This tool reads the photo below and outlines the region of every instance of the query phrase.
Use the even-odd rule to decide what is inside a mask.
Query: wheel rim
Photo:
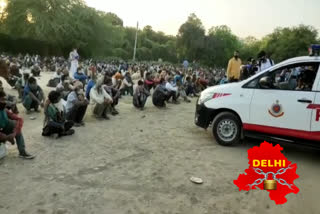
[[[233,141],[236,137],[238,130],[237,126],[235,122],[235,121],[228,119],[224,119],[219,122],[217,128],[217,133],[220,139],[224,141],[224,142],[228,142]]]

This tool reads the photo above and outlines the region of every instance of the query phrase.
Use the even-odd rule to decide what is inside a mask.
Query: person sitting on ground
[[[11,95],[7,95],[6,98],[6,109],[10,110],[15,114],[19,114],[19,112],[17,106],[17,101],[16,97]],[[0,81],[0,92],[4,92],[3,84],[1,80]]]
[[[130,73],[128,72],[126,72],[123,80],[122,83],[121,88],[120,86],[121,95],[125,95],[126,93],[131,95],[132,97],[133,95],[133,84]]]
[[[122,76],[120,71],[116,72],[112,77],[112,84],[113,88],[117,89],[118,90],[120,89],[122,82]]]
[[[60,82],[62,75],[63,75],[61,69],[57,69],[57,70],[54,74],[52,79],[50,79],[47,85],[47,87],[55,87],[53,88],[57,87]]]
[[[92,71],[90,80],[88,82],[85,93],[87,99],[90,101],[90,93],[91,89],[95,86],[96,82],[97,76],[96,72]]]
[[[84,87],[86,83],[86,80],[89,78],[84,74],[83,69],[82,67],[78,67],[74,75],[74,79],[80,81],[83,85]]]
[[[85,123],[83,121],[83,119],[87,109],[87,107],[89,103],[85,96],[83,92],[83,85],[80,81],[76,81],[74,84],[74,90],[69,94],[67,98],[66,109],[66,119],[74,122],[76,127],[83,126],[85,126]]]
[[[175,86],[174,87],[172,83],[173,79],[170,75],[167,80],[165,86],[168,92],[167,101],[169,101],[172,96],[172,103],[177,104],[180,102],[177,100],[179,96],[178,89],[179,88]]]
[[[162,78],[161,77],[159,85],[156,87],[152,95],[152,101],[155,106],[161,108],[166,106],[165,100],[166,102],[169,93],[168,92],[166,88],[166,83],[164,79]]]
[[[159,73],[155,73],[155,75],[153,79],[154,84],[153,88],[157,88],[156,87],[160,82],[160,74]]]
[[[192,80],[190,76],[188,76],[187,75],[186,80],[184,84],[185,91],[187,96],[197,96],[196,92],[195,94],[194,86],[192,82]]]
[[[145,79],[144,83],[147,90],[150,92],[150,91],[154,86],[154,82],[152,76],[150,72],[147,72],[145,75]]]
[[[137,81],[141,79],[141,75],[139,71],[135,72],[132,74],[132,79],[133,81]]]
[[[41,69],[39,65],[37,63],[33,65],[32,65],[30,69],[31,69],[31,72],[33,76],[38,77],[40,76]]]
[[[145,89],[144,84],[142,80],[139,80],[138,83],[138,85],[135,90],[133,97],[133,104],[135,107],[140,109],[143,110],[148,97],[149,95],[150,97],[150,93],[149,91]]]
[[[72,121],[67,121],[65,117],[65,108],[62,101],[60,92],[55,91],[51,91],[48,96],[48,98],[45,104],[44,110],[45,116],[44,128],[43,129],[42,136],[50,136],[53,134],[58,134],[58,137],[70,135],[74,134],[75,131],[72,128],[74,124]]]
[[[95,75],[96,77],[97,71],[97,69],[94,63],[91,63],[90,68],[89,66],[87,74],[89,79],[92,79]]]
[[[18,93],[18,98],[21,99],[22,99],[24,91],[24,89],[28,82],[28,80],[30,76],[30,74],[29,73],[25,71],[22,76],[22,77],[17,80],[15,84],[15,88],[17,89]]]
[[[228,83],[228,80],[226,75],[223,75],[225,76],[221,79],[219,83],[220,85]]]
[[[205,77],[204,73],[202,72],[199,77],[197,82],[198,86],[202,92],[204,90],[207,88],[209,82],[208,81]]]
[[[105,91],[112,97],[111,112],[111,114],[115,116],[116,115],[120,113],[116,110],[115,106],[118,105],[119,99],[121,94],[119,90],[113,87],[112,80],[112,79],[106,76],[105,75],[104,81],[105,85],[104,86]]]
[[[176,82],[176,86],[178,89],[178,94],[183,98],[185,102],[189,103],[191,102],[188,98],[186,92],[186,88],[184,84],[183,85],[182,81],[178,81]]]
[[[74,87],[70,77],[69,78],[69,74],[65,74],[61,76],[61,79],[59,84],[57,85],[56,90],[56,91],[60,92],[63,99],[66,100],[67,100],[68,95],[74,90]]]
[[[34,77],[30,77],[27,84],[24,89],[23,101],[23,105],[26,109],[28,115],[31,111],[32,108],[33,110],[34,108],[35,112],[39,112],[39,106],[43,107],[44,105],[43,100],[44,102],[44,95],[43,91],[39,85],[38,85],[36,80]]]
[[[99,119],[104,119],[109,120],[109,118],[107,115],[108,111],[110,111],[111,105],[113,101],[111,96],[106,92],[104,87],[103,86],[104,81],[103,77],[97,80],[97,82],[90,92],[90,103],[94,105],[93,113],[96,118]]]
[[[1,92],[0,93],[0,143],[4,143],[8,140],[13,146],[16,140],[16,142],[19,153],[19,157],[26,159],[32,159],[35,157],[26,152],[24,138],[22,134],[23,119],[18,116],[10,111],[6,109],[6,95],[3,91]]]

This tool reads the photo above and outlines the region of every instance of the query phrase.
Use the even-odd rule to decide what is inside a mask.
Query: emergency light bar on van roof
[[[319,56],[320,50],[320,45],[318,44],[314,44],[310,46],[309,51],[309,55],[312,56]]]

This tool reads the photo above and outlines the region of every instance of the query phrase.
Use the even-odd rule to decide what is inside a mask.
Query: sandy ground
[[[59,139],[41,137],[43,114],[33,114],[38,120],[30,120],[20,105],[20,110],[25,119],[24,133],[28,150],[38,156],[34,161],[20,160],[15,146],[9,146],[9,155],[0,162],[0,214],[60,214],[67,213],[84,214],[125,213],[129,214],[142,213],[161,213],[165,214],[186,213],[226,213],[237,214],[258,213],[262,214],[273,213],[320,213],[319,194],[320,190],[319,151],[306,150],[298,147],[286,146],[284,152],[290,161],[297,163],[300,177],[295,183],[301,189],[297,195],[291,194],[287,196],[288,203],[278,206],[270,200],[266,191],[239,192],[233,181],[248,167],[247,150],[258,143],[248,139],[243,145],[232,147],[221,147],[214,141],[210,130],[206,131],[196,127],[193,122],[195,99],[190,104],[170,105],[164,110],[155,109],[149,99],[146,110],[142,112],[133,108],[130,97],[123,97],[118,107],[120,114],[109,121],[95,121],[89,109],[85,118],[86,128],[76,128],[76,135]],[[192,176],[196,176],[205,180],[202,185],[193,184],[188,180]],[[44,73],[41,82],[42,87],[47,82],[49,75]],[[44,87],[47,93],[48,88]]]

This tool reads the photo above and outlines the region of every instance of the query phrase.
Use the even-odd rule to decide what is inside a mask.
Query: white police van
[[[320,45],[312,45],[310,51],[310,56],[298,57],[287,60],[257,74],[244,81],[211,87],[202,92],[197,102],[195,117],[195,125],[207,129],[211,123],[213,134],[219,144],[224,145],[231,145],[237,143],[246,136],[260,138],[274,142],[304,142],[310,145],[316,145],[315,142],[320,142],[320,73],[319,69],[320,59],[319,53]]]

